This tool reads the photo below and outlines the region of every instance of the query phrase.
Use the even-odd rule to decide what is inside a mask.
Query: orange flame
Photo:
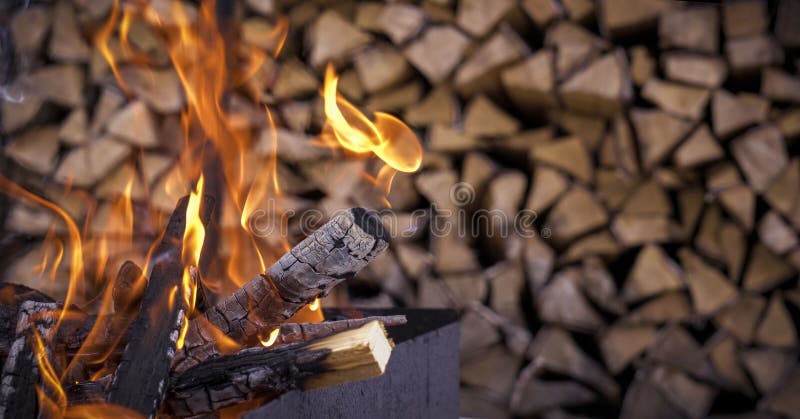
[[[280,329],[281,328],[274,328],[270,333],[268,338],[266,339],[259,337],[259,341],[263,347],[269,347],[273,345],[276,341],[279,335]]]

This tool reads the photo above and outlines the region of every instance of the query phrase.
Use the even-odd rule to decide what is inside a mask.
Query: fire
[[[276,341],[279,335],[280,329],[281,328],[275,328],[270,332],[269,337],[265,340],[259,337],[259,340],[262,346],[267,347],[269,347],[273,345]]]

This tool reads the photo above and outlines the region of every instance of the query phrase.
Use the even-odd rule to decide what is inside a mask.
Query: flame
[[[110,47],[110,40],[119,19],[119,7],[118,0],[114,0],[111,12],[109,18],[103,26],[98,31],[94,37],[94,44],[103,56],[109,66],[121,89],[127,94],[129,94],[129,89],[121,76],[116,58]]]
[[[62,387],[60,378],[51,364],[49,355],[42,338],[36,328],[32,327],[32,331],[33,351],[38,365],[42,383],[36,386],[37,399],[41,408],[49,413],[49,416],[62,416],[67,406],[67,397],[65,392]]]
[[[315,311],[319,310],[320,306],[320,300],[318,296],[317,298],[315,298],[313,302],[308,306],[309,310],[314,311]]]
[[[204,177],[201,175],[197,183],[196,189],[190,193],[186,211],[186,225],[184,231],[182,249],[182,258],[185,264],[198,265],[205,237],[205,228],[200,217],[200,206],[202,202],[202,198],[204,186]]]
[[[276,341],[279,335],[280,329],[281,328],[275,328],[270,332],[269,337],[265,340],[260,337],[259,336],[259,341],[263,347],[269,347],[273,345]]]

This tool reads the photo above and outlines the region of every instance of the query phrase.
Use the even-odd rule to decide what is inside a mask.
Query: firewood
[[[144,200],[146,196],[146,190],[139,176],[133,163],[128,162],[124,162],[105,176],[99,182],[95,188],[95,194],[98,198],[105,199],[113,199],[123,195],[130,183],[130,198],[137,201]],[[99,215],[99,211],[94,216],[93,222],[97,221]],[[104,225],[101,230],[106,227]]]
[[[139,164],[144,182],[148,187],[152,187],[157,179],[169,169],[174,163],[174,159],[171,157],[163,155],[159,153],[146,153],[148,152],[140,154]]]
[[[541,366],[544,370],[569,376],[585,383],[603,395],[609,400],[616,400],[619,396],[619,387],[604,370],[603,368],[581,351],[567,333],[559,329],[549,327],[540,331],[534,340],[529,351],[529,355],[537,365]]]
[[[316,92],[319,87],[319,82],[314,74],[301,62],[295,59],[289,59],[283,63],[278,71],[278,75],[272,88],[272,91],[276,98],[281,99],[297,98],[310,95]]]
[[[566,132],[580,138],[587,148],[593,151],[597,149],[605,133],[606,127],[606,122],[603,118],[567,111],[557,109],[553,109],[548,114],[549,120]]]
[[[683,321],[690,317],[691,311],[688,300],[684,293],[680,292],[670,292],[650,300],[639,307],[622,320],[623,322],[631,324],[654,324],[675,323]]]
[[[757,192],[763,192],[788,164],[788,158],[780,131],[773,126],[764,125],[750,130],[732,142],[732,152],[748,181]]]
[[[579,287],[581,272],[576,268],[568,268],[554,274],[551,282],[535,294],[538,316],[546,323],[555,324],[568,329],[583,332],[589,332],[603,327],[604,321],[583,295]]]
[[[690,134],[686,141],[681,144],[675,151],[673,155],[673,159],[676,165],[681,168],[688,168],[700,165],[722,158],[724,155],[724,151],[712,134],[707,124],[702,124]]]
[[[120,268],[115,279],[113,287],[113,299],[115,308],[115,312],[133,312],[138,308],[144,289],[146,279],[143,274],[142,270],[133,261],[126,261]]]
[[[599,343],[602,354],[606,365],[611,373],[616,375],[629,365],[636,358],[654,341],[656,334],[656,329],[651,326],[637,326],[620,324],[618,325],[613,325],[604,332]]]
[[[687,248],[682,248],[679,252],[681,264],[685,270],[685,279],[688,286],[695,312],[702,316],[712,315],[725,305],[731,302],[736,296],[736,288],[718,271],[704,262],[700,257],[693,253]]]
[[[562,197],[548,215],[547,223],[552,230],[553,238],[558,242],[565,243],[571,241],[580,235],[607,224],[608,216],[605,210],[592,193],[583,187],[574,185]]]
[[[139,101],[135,101],[123,108],[110,118],[106,128],[107,132],[119,138],[136,146],[145,147],[154,147],[159,145],[159,143],[152,114],[144,103]]]
[[[652,179],[643,183],[634,190],[632,192],[622,208],[622,213],[636,215],[670,215],[672,211],[669,199],[663,189]]]
[[[521,265],[518,263],[509,262],[495,265],[486,270],[486,274],[491,288],[490,306],[495,312],[516,324],[521,325],[525,324],[524,316],[520,307],[520,303],[523,293],[525,280]]]
[[[50,174],[53,171],[59,147],[58,138],[59,128],[54,126],[44,126],[46,127],[34,128],[17,135],[13,142],[5,147],[4,153],[22,166],[36,173],[44,175]]]
[[[723,82],[727,76],[727,68],[725,63],[721,58],[714,56],[708,56],[683,52],[679,51],[664,53],[661,58],[661,63],[667,78],[673,80],[703,87],[714,88],[719,87]]]
[[[131,91],[133,95],[146,103],[153,110],[159,113],[174,113],[179,111],[184,104],[184,98],[180,81],[176,73],[172,70],[150,70],[137,67],[126,66],[120,68],[119,73],[127,88]]]
[[[559,198],[569,185],[568,178],[556,170],[552,169],[545,165],[537,165],[534,172],[533,181],[526,203],[526,208],[538,212],[546,210]]]
[[[253,348],[212,360],[173,376],[169,385],[167,407],[172,414],[183,416],[211,413],[220,408],[258,397],[272,397],[291,390],[322,388],[346,382],[361,380],[381,375],[386,368],[393,346],[380,322],[374,321],[361,327],[307,343],[285,345],[274,348]],[[223,393],[226,397],[215,397]]]
[[[651,359],[680,370],[696,378],[704,380],[713,380],[714,376],[713,367],[698,343],[685,329],[679,326],[670,326],[660,330],[655,342],[649,347],[647,355]]]
[[[96,136],[100,134],[110,119],[125,102],[125,97],[119,90],[112,88],[107,88],[103,90],[94,107],[91,122],[89,126],[89,132],[92,136]]]
[[[611,224],[611,229],[620,244],[626,247],[632,247],[650,243],[663,243],[680,239],[683,231],[679,225],[666,216],[652,215],[618,214],[613,220]]]
[[[756,113],[759,122],[763,122],[768,119],[771,107],[770,101],[762,96],[753,93],[741,92],[737,94],[737,96],[741,102],[751,107]]]
[[[445,236],[431,240],[431,251],[434,256],[434,270],[440,274],[453,273],[459,273],[476,269],[479,267],[474,250],[461,240],[455,237]]]
[[[13,342],[9,346],[9,353],[5,360],[2,372],[2,383],[0,387],[0,415],[15,417],[35,417],[37,410],[37,390],[41,377],[41,367],[39,359],[46,359],[51,357],[47,347],[55,331],[55,326],[57,318],[52,312],[57,309],[57,304],[50,302],[29,301],[21,302],[15,315],[16,321]],[[34,348],[33,338],[41,340],[47,353],[40,353],[38,349]],[[35,332],[38,336],[34,337]]]
[[[727,38],[733,38],[743,36],[756,35],[765,32],[769,25],[769,20],[767,13],[766,2],[759,0],[745,0],[726,3],[722,6],[722,20],[723,32]]]
[[[746,74],[756,72],[761,68],[772,65],[781,65],[784,60],[784,56],[783,51],[772,36],[763,34],[749,36],[728,40],[725,45],[725,52],[733,74]]]
[[[663,160],[667,158],[672,151],[680,142],[688,132],[691,127],[689,123],[661,111],[656,110],[634,109],[631,113],[631,119],[639,141],[640,152],[645,170],[650,170]]]
[[[381,28],[379,20],[385,6],[384,4],[373,2],[365,2],[363,3],[359,3],[356,7],[356,12],[354,22],[360,28],[374,32],[381,32]]]
[[[781,102],[800,103],[800,79],[792,76],[782,70],[775,68],[765,68],[762,73],[761,94],[766,97],[775,101]]]
[[[602,260],[597,256],[589,256],[584,259],[582,266],[582,274],[580,278],[580,285],[583,291],[592,302],[603,310],[613,314],[621,315],[625,313],[626,309],[622,300],[618,297],[616,285],[613,277],[604,265]]]
[[[501,338],[498,329],[488,320],[473,309],[467,309],[461,319],[462,328],[459,344],[459,351],[464,359],[469,359],[474,355],[482,353],[485,349],[498,342]]]
[[[690,418],[699,418],[706,417],[710,408],[716,392],[709,386],[693,379],[678,370],[660,366],[653,369],[651,373],[651,379],[653,383],[671,403]]]
[[[735,283],[737,283],[740,276],[745,259],[745,254],[747,249],[746,242],[746,237],[741,228],[730,222],[725,222],[720,226],[718,234],[719,234],[720,245],[727,269],[729,279]]]
[[[760,120],[757,110],[740,100],[730,93],[724,90],[719,90],[712,96],[712,124],[714,132],[719,138],[726,138],[746,127]]]
[[[655,74],[656,62],[646,47],[642,45],[638,45],[630,49],[631,61],[631,77],[636,86],[642,86]]]
[[[272,16],[276,11],[276,6],[274,0],[246,0],[247,6],[253,11],[261,15],[266,16]]]
[[[24,83],[30,93],[42,99],[67,107],[77,107],[83,104],[84,100],[84,73],[78,66],[67,64],[65,65],[51,65],[32,72],[27,78]]]
[[[392,41],[396,45],[400,45],[412,38],[418,33],[425,23],[425,13],[419,8],[410,4],[395,3],[385,5],[381,14],[378,18],[378,23],[383,31]]]
[[[790,216],[800,199],[800,192],[795,186],[800,183],[800,159],[795,158],[773,182],[767,189],[763,195],[766,200],[772,208],[786,216]]]
[[[733,188],[744,184],[743,180],[734,164],[728,161],[724,161],[713,165],[707,170],[706,188],[713,194],[717,194],[729,188]]]
[[[627,62],[624,52],[618,49],[599,58],[584,69],[578,72],[562,84],[558,89],[565,106],[576,111],[605,116],[612,116],[623,108],[632,99],[632,85]]]
[[[501,345],[496,345],[487,349],[480,357],[466,362],[461,365],[461,380],[465,384],[484,389],[497,400],[509,400],[517,371],[522,362],[521,357],[514,355]]]
[[[789,48],[795,48],[800,45],[800,30],[798,30],[796,16],[800,9],[800,5],[794,0],[781,0],[778,4],[778,8],[776,13],[775,32],[778,39],[783,45]]]
[[[633,381],[625,395],[621,408],[620,418],[625,419],[632,419],[647,416],[657,412],[665,417],[683,417],[684,413],[677,408],[674,403],[669,401],[664,393],[652,383],[652,368],[643,368],[636,373]]]
[[[49,51],[50,57],[57,61],[74,62],[87,62],[90,56],[90,50],[86,41],[82,36],[79,29],[75,11],[70,3],[66,1],[57,1],[53,9],[52,28],[52,33],[50,38]]]
[[[76,108],[63,121],[58,135],[59,139],[65,143],[71,145],[80,145],[86,142],[87,138],[88,124],[88,118],[86,110],[82,108]]]
[[[793,354],[781,350],[766,348],[753,348],[742,352],[741,357],[742,362],[757,388],[763,394],[769,394],[778,388],[790,371],[795,362]]]
[[[755,333],[755,342],[761,345],[766,346],[789,348],[796,346],[797,342],[797,333],[789,311],[786,308],[782,296],[780,292],[774,292],[772,296],[762,319]]]
[[[360,80],[365,89],[369,93],[373,93],[387,87],[394,85],[408,77],[410,74],[410,68],[402,54],[390,46],[378,44],[360,53],[355,57],[354,62],[355,67]]]
[[[775,393],[768,396],[764,400],[759,403],[759,409],[764,410],[795,419],[797,418],[797,414],[799,407],[795,396],[800,389],[800,375],[795,368],[787,380]]]
[[[556,0],[523,0],[521,6],[531,19],[536,23],[539,28],[543,29],[552,21],[564,15],[564,10],[562,5]]]
[[[536,237],[526,239],[522,256],[522,260],[529,288],[534,292],[538,291],[547,282],[554,267],[555,261],[555,252],[541,239]]]
[[[690,87],[663,81],[654,78],[647,81],[642,89],[642,97],[652,102],[665,111],[671,113],[680,117],[684,117],[696,120],[702,117],[710,95],[709,91],[705,89]]]
[[[693,50],[701,52],[713,53],[719,50],[719,41],[718,30],[719,18],[717,8],[712,6],[694,6],[683,8],[676,8],[666,12],[659,17],[659,44],[661,48],[676,48]]]
[[[418,82],[411,82],[389,90],[380,93],[372,96],[365,102],[364,106],[367,111],[374,112],[379,111],[394,112],[398,112],[419,101],[422,96],[423,86]]]
[[[738,390],[748,395],[752,396],[753,391],[748,379],[739,361],[739,349],[735,340],[728,336],[718,333],[711,338],[707,345],[710,346],[709,353],[709,357],[716,371],[723,380],[722,386],[726,388]]]
[[[509,115],[496,105],[486,96],[480,95],[472,99],[466,106],[464,113],[464,133],[477,137],[484,136],[488,137],[495,136],[513,135],[520,130],[520,123]]]
[[[710,205],[705,208],[698,230],[694,237],[694,246],[703,254],[721,262],[724,258],[723,248],[719,242],[719,231],[723,221],[722,214],[718,205]]]
[[[159,247],[155,250],[156,260],[142,295],[141,309],[131,326],[128,342],[121,357],[107,396],[109,402],[128,407],[146,415],[154,415],[166,395],[165,384],[175,352],[180,349],[178,341],[185,323],[189,314],[186,299],[182,296],[188,291],[183,289],[182,278],[181,243],[187,223],[187,207],[190,197],[185,197],[178,202],[171,216]],[[205,225],[210,219],[214,201],[209,197],[205,197],[201,203],[198,216]]]
[[[623,0],[602,0],[600,7],[600,11],[598,20],[601,28],[604,34],[613,39],[626,37],[637,34],[654,27],[660,14],[669,8],[669,3],[661,0],[649,0],[631,3]]]
[[[613,210],[617,210],[621,208],[636,185],[637,180],[623,171],[616,168],[599,169],[595,175],[595,184],[597,189],[598,195],[609,209]],[[608,151],[610,148],[603,147]]]
[[[3,100],[0,106],[0,110],[2,110],[2,127],[4,132],[9,133],[23,127],[29,123],[39,112],[44,102],[43,99],[33,94],[27,94],[24,100],[19,103],[11,101]]]
[[[622,291],[624,299],[628,302],[633,302],[666,292],[683,289],[684,285],[681,279],[682,273],[677,264],[668,257],[661,247],[653,245],[647,245],[640,252],[626,280]]]
[[[772,211],[770,211],[763,216],[759,222],[757,229],[761,242],[777,255],[783,255],[798,245],[798,239],[797,234],[779,215]]]
[[[556,407],[568,407],[579,406],[596,401],[596,396],[593,392],[582,385],[571,381],[553,380],[545,380],[538,378],[535,374],[541,374],[539,366],[532,362],[521,371],[515,383],[511,399],[511,411],[517,415],[526,416],[540,414]]]
[[[678,204],[680,216],[683,223],[684,233],[687,237],[693,232],[696,226],[703,209],[703,192],[702,188],[692,187],[678,192]]]
[[[567,14],[570,19],[577,22],[584,23],[590,19],[595,14],[595,7],[592,1],[588,0],[561,0],[562,3]]]
[[[405,48],[404,53],[411,64],[416,68],[433,84],[437,84],[449,76],[453,70],[460,62],[469,43],[468,36],[449,26],[431,26],[420,37]]]
[[[403,116],[403,120],[411,126],[422,127],[437,124],[441,124],[448,125],[453,124],[458,117],[460,109],[451,90],[448,86],[442,85],[433,89],[422,101],[407,108]]]
[[[501,81],[506,92],[518,108],[530,115],[534,115],[543,108],[555,105],[556,101],[554,94],[553,52],[545,49],[539,52],[522,62],[505,70],[501,74]]]
[[[511,9],[515,4],[509,0],[494,1],[482,0],[467,0],[459,2],[456,20],[457,24],[465,31],[476,38],[480,38],[484,36],[497,25],[497,24]]]
[[[74,186],[87,187],[93,185],[124,159],[126,158],[130,151],[129,147],[109,137],[104,137],[93,141],[86,145],[72,150],[62,161],[55,174],[55,179],[61,183],[71,182]]]
[[[587,150],[582,141],[576,137],[567,137],[533,149],[531,153],[532,160],[551,165],[573,176],[577,179],[587,183],[591,181],[592,177],[592,170],[591,159]]]
[[[42,5],[34,5],[36,6],[27,7],[15,13],[10,22],[10,28],[14,41],[16,51],[21,55],[24,54],[35,53],[41,50],[41,47],[47,34],[50,29],[53,15],[50,7]]]
[[[21,203],[19,203],[11,208],[8,213],[5,223],[5,228],[12,232],[26,235],[37,236],[45,236],[53,227],[56,222],[55,216],[49,211],[38,208],[33,208]],[[36,272],[34,268],[22,273],[30,275],[32,272]],[[23,282],[23,279],[18,280]]]
[[[456,90],[463,96],[471,96],[478,92],[491,93],[500,91],[500,73],[505,67],[518,61],[528,53],[528,47],[515,31],[504,25],[500,25],[498,30],[481,45],[477,49],[459,68],[456,72],[453,80]]]
[[[794,269],[759,242],[752,249],[748,264],[745,271],[742,284],[744,289],[754,291],[765,291],[775,287],[791,277]]]
[[[309,61],[314,68],[320,68],[330,60],[339,61],[346,55],[369,43],[372,38],[369,34],[363,32],[346,20],[338,13],[332,10],[328,10],[320,14],[307,34],[306,43],[310,50]]]
[[[596,233],[590,234],[574,242],[561,257],[561,261],[565,263],[573,262],[579,260],[584,257],[592,255],[601,256],[607,258],[613,258],[621,252],[621,248],[609,231],[605,230]]]
[[[738,185],[722,190],[719,194],[719,201],[723,208],[747,231],[751,231],[754,223],[755,205],[755,194],[751,188],[746,185]]]

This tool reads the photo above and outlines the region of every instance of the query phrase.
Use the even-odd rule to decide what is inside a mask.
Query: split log
[[[718,25],[719,19],[717,8],[712,6],[693,6],[684,8],[676,8],[666,12],[660,16],[659,25],[659,43],[662,48],[676,48],[693,50],[701,52],[712,53],[718,51],[719,47]]]
[[[213,412],[223,407],[259,397],[273,398],[280,394],[291,390],[320,388],[347,382],[371,378],[382,374],[389,359],[393,345],[379,322],[373,321],[357,329],[336,334],[316,341],[285,345],[277,348],[253,348],[244,350],[236,354],[220,357],[185,371],[172,377],[169,384],[167,407],[171,413],[180,416],[191,416]]]
[[[619,49],[599,58],[587,67],[574,75],[560,86],[559,91],[565,106],[576,111],[608,117],[612,116],[619,111],[631,101],[633,95],[632,86],[627,60],[623,51]]]
[[[663,110],[678,116],[696,120],[702,117],[710,95],[709,90],[667,82],[652,78],[645,83],[641,93],[642,97],[650,101]]]
[[[633,2],[628,2],[624,0],[603,0],[600,7],[599,20],[601,28],[606,35],[614,39],[627,37],[638,34],[655,26],[660,14],[666,10],[669,6],[668,2],[661,0],[648,0]]]
[[[127,157],[130,152],[130,147],[110,137],[102,137],[83,146],[71,150],[62,160],[54,176],[59,183],[65,184],[70,183],[75,186],[87,188],[95,184]]]
[[[781,65],[784,61],[784,54],[782,49],[771,35],[763,34],[756,35],[728,40],[725,46],[725,51],[733,74],[738,75],[747,75],[753,73],[757,73],[761,68],[773,65]]]
[[[665,53],[661,57],[661,63],[667,78],[677,81],[699,86],[711,88],[716,88],[720,86],[727,76],[727,67],[725,63],[721,58],[714,56],[708,56],[677,51]]]
[[[766,31],[769,24],[769,18],[767,14],[767,5],[765,1],[759,0],[742,0],[723,4],[722,9],[722,20],[723,32],[727,38],[734,38],[743,36],[756,35]]]
[[[515,5],[512,0],[465,0],[459,2],[456,18],[456,22],[463,30],[477,38],[485,36]]]
[[[112,296],[116,313],[133,313],[138,310],[147,280],[140,267],[131,261],[126,261],[120,267],[113,285]]]
[[[119,363],[107,397],[109,402],[133,409],[145,415],[154,415],[164,399],[169,372],[175,352],[180,349],[180,339],[189,315],[185,294],[190,291],[185,289],[182,282],[183,266],[181,258],[182,241],[187,222],[187,208],[190,197],[184,197],[176,205],[159,246],[155,252],[155,262],[149,280],[142,296],[141,308],[131,327],[128,341]],[[211,197],[203,197],[198,216],[204,225],[209,222],[214,205]]]

